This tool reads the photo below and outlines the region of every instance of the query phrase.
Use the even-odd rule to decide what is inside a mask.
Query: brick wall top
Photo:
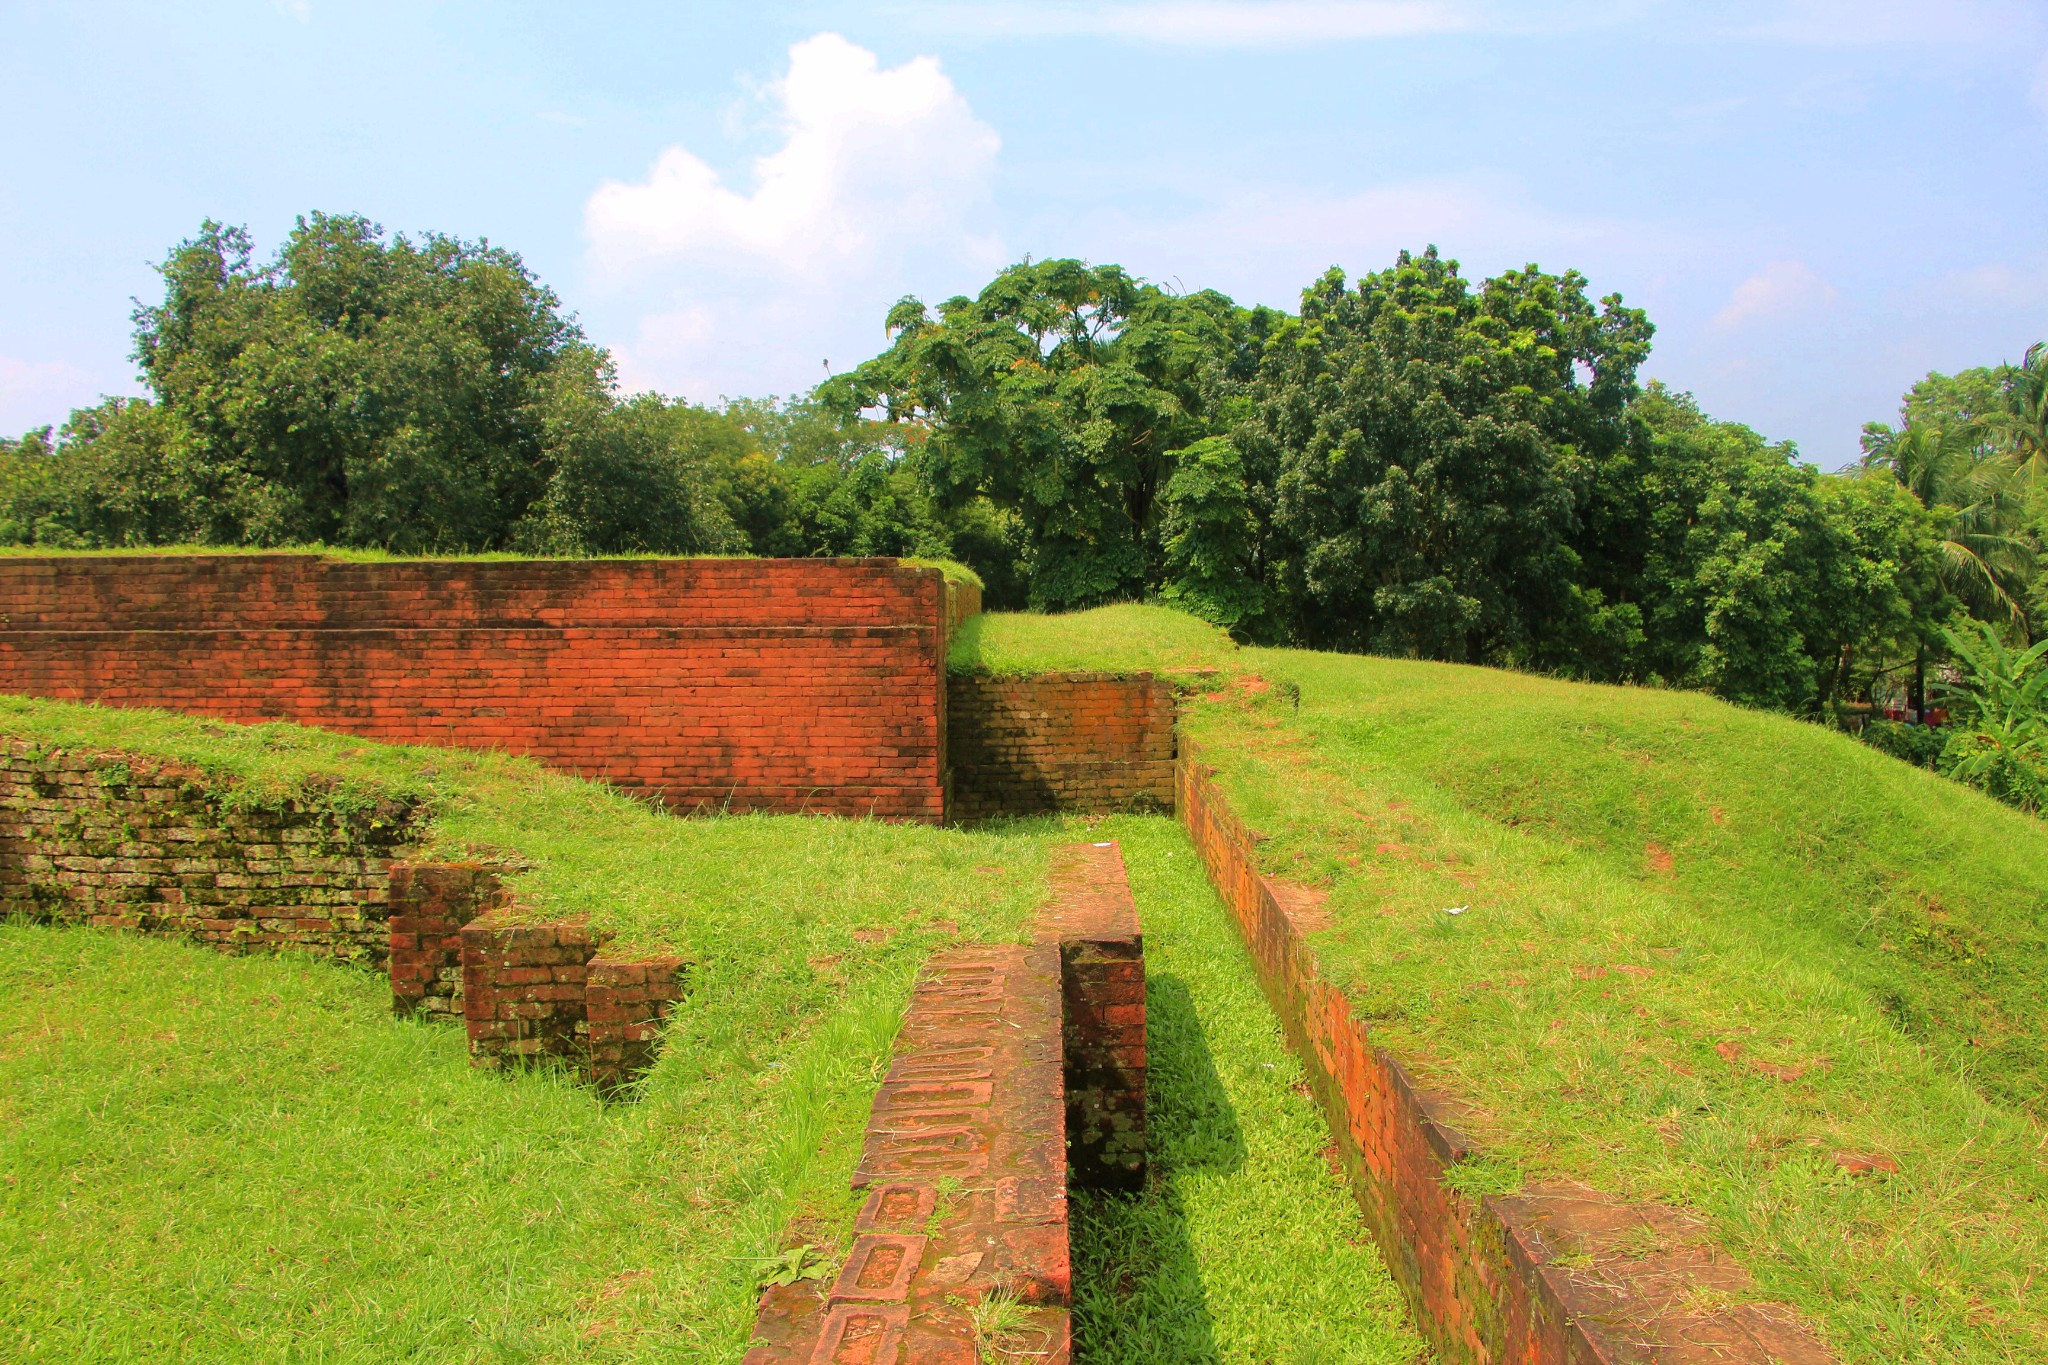
[[[796,560],[746,559],[354,561],[309,554],[0,557],[0,631],[337,629],[564,627],[823,627],[912,625],[939,630],[948,612],[942,573],[882,559]]]

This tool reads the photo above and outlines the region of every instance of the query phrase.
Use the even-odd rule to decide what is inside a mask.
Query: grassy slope
[[[684,946],[701,965],[638,1103],[611,1107],[553,1076],[473,1073],[459,1031],[390,1019],[386,987],[371,974],[294,960],[224,958],[182,945],[80,931],[0,926],[0,1355],[47,1361],[728,1360],[751,1326],[754,1259],[796,1239],[843,1247],[855,1203],[845,1184],[915,963],[951,929],[985,938],[1015,934],[1042,890],[1046,848],[1097,827],[1030,821],[975,834],[806,817],[673,821],[595,788],[505,757],[381,746],[291,726],[241,727],[0,697],[0,731],[56,744],[144,753],[205,767],[257,798],[304,790],[346,805],[398,790],[433,801],[441,850],[494,852],[531,862],[519,885],[539,905],[592,912],[632,943]],[[1405,1360],[1416,1350],[1392,1288],[1319,1150],[1325,1138],[1184,837],[1158,818],[1108,822],[1124,841],[1159,971],[1153,1003],[1160,1183],[1147,1197],[1083,1204],[1076,1254],[1108,1287],[1085,1295],[1079,1322],[1102,1362]]]
[[[1082,1196],[1074,1201],[1078,1355],[1097,1365],[1317,1365],[1392,1365],[1420,1358],[1422,1347],[1348,1191],[1323,1154],[1330,1139],[1228,920],[1183,832],[1159,817],[1122,817],[1095,822],[1090,828],[1121,841],[1147,940],[1151,1187],[1142,1197]]]
[[[1773,1294],[1801,1304],[1849,1360],[2019,1361],[2048,1353],[2048,1131],[2048,1015],[2038,986],[2048,971],[2048,826],[1836,735],[1689,694],[1581,686],[1478,669],[1193,643],[1191,623],[1155,609],[1123,608],[1056,619],[991,617],[955,661],[1007,667],[1124,667],[1155,640],[1169,643],[1173,668],[1223,667],[1190,709],[1189,725],[1263,843],[1268,869],[1329,887],[1336,925],[1317,945],[1385,1041],[1483,1108],[1474,1125],[1504,1159],[1492,1182],[1557,1173],[1698,1209]],[[1835,1152],[1888,1155],[1902,1166],[1897,1176],[1855,1179],[1836,1167]]]

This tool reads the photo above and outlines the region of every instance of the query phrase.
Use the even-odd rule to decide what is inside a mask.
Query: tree
[[[317,215],[301,220],[270,264],[256,265],[247,231],[208,222],[163,263],[164,300],[136,310],[137,360],[196,470],[196,530],[213,544],[313,541],[414,551],[502,548],[549,483],[554,461],[546,444],[552,400],[580,401],[610,381],[606,361],[561,313],[558,302],[510,251],[438,235],[391,239],[362,217]]]
[[[143,399],[109,398],[94,407],[74,411],[54,438],[47,426],[16,441],[0,441],[0,543],[72,548],[131,547],[199,540],[202,531],[190,515],[200,476],[165,412]]]
[[[2018,462],[1989,446],[1982,423],[1962,422],[1939,426],[1926,421],[1910,422],[1902,432],[1866,428],[1866,450],[1861,468],[1874,476],[1893,479],[1933,513],[1944,589],[1983,619],[2005,619],[2024,631],[2027,621],[2024,597],[2036,569],[2036,550]]]
[[[713,455],[702,410],[648,393],[614,405],[608,387],[573,384],[547,405],[545,440],[552,466],[546,491],[512,533],[512,544],[529,552],[570,556],[631,553],[745,553],[749,544],[718,496],[710,471]]]
[[[1488,281],[1477,290],[1432,248],[1348,287],[1335,269],[1303,293],[1301,316],[1274,331],[1252,392],[1253,410],[1237,434],[1254,477],[1273,481],[1273,579],[1284,634],[1307,645],[1480,661],[1513,661],[1534,655],[1574,611],[1579,562],[1570,542],[1590,462],[1626,440],[1625,408],[1653,330],[1643,314],[1610,295],[1596,311],[1575,271],[1554,277],[1532,267]]]
[[[1940,617],[1936,553],[1927,515],[1906,493],[1882,482],[1827,476],[1800,461],[1790,444],[1770,444],[1750,428],[1706,417],[1691,398],[1653,383],[1629,409],[1633,429],[1626,449],[1604,464],[1596,481],[1591,525],[1610,538],[1588,586],[1611,615],[1624,611],[1638,629],[1617,654],[1615,676],[1702,688],[1747,704],[1808,713],[1851,688],[1851,664],[1859,657],[1912,648]]]
[[[1032,606],[1069,608],[1142,595],[1162,582],[1161,495],[1173,475],[1175,453],[1221,431],[1227,380],[1249,374],[1268,314],[1247,312],[1213,291],[1180,297],[1134,279],[1117,267],[1054,259],[1007,268],[975,298],[955,297],[933,312],[916,299],[904,299],[888,315],[891,348],[830,387],[842,412],[879,406],[941,509],[952,511],[982,500],[1014,522],[1023,551]]]

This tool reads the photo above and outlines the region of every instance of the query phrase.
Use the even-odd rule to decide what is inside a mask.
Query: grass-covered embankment
[[[1315,945],[1385,1044],[1482,1108],[1473,1126],[1498,1159],[1482,1185],[1561,1175],[1698,1210],[1771,1295],[1797,1303],[1848,1360],[2021,1361],[2048,1353],[2048,1060],[2048,826],[1821,728],[1684,693],[1585,686],[1468,667],[1236,647],[1185,616],[1129,606],[1061,618],[989,616],[961,639],[956,667],[1128,668],[1150,654],[1198,684],[1186,718],[1236,808],[1260,833],[1267,870],[1327,887],[1334,924]],[[1837,1156],[1884,1157],[1898,1173],[1854,1176]]]
[[[472,1071],[460,1029],[392,1019],[387,984],[371,972],[288,958],[228,958],[183,944],[85,930],[0,926],[0,1357],[39,1361],[723,1361],[738,1358],[752,1325],[758,1259],[798,1241],[841,1252],[857,1202],[846,1185],[915,967],[940,940],[1018,934],[1043,893],[1047,849],[1104,831],[1123,840],[1152,956],[1155,1188],[1137,1199],[1077,1200],[1078,1328],[1099,1362],[1405,1361],[1417,1349],[1391,1284],[1322,1149],[1320,1124],[1186,840],[1167,819],[1017,822],[974,833],[805,816],[674,820],[583,782],[496,755],[389,747],[293,726],[236,727],[167,715],[0,698],[0,732],[53,745],[150,755],[200,767],[253,801],[290,795],[347,806],[401,794],[430,803],[434,851],[515,859],[520,894],[547,913],[589,912],[631,944],[680,948],[697,964],[662,1053],[633,1103],[608,1105],[559,1075]]]

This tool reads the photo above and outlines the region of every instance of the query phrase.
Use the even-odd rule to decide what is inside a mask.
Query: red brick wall
[[[387,952],[386,912],[390,862],[417,836],[417,809],[396,804],[346,815],[294,800],[256,808],[230,803],[198,773],[128,755],[70,752],[13,740],[0,744],[0,912],[45,922],[91,924],[194,939],[233,952],[291,947],[342,960],[383,963]]]
[[[1089,813],[1173,809],[1176,705],[1170,685],[1152,677],[1074,672],[1017,676],[955,675],[947,682],[953,780],[951,815],[960,820],[1055,811]]]
[[[1065,847],[1056,853],[1052,900],[1040,917],[1039,935],[1056,942],[1060,948],[1067,1150],[1071,1179],[1078,1185],[1129,1190],[1144,1188],[1147,1164],[1147,1015],[1142,933],[1119,846],[1114,841]]]
[[[1517,1196],[1476,1198],[1451,1188],[1445,1173],[1477,1152],[1456,1126],[1459,1104],[1421,1087],[1395,1057],[1372,1042],[1365,1024],[1351,1016],[1345,995],[1327,982],[1296,918],[1317,897],[1259,876],[1250,838],[1202,766],[1184,752],[1178,771],[1180,816],[1251,953],[1262,985],[1311,1080],[1364,1214],[1424,1333],[1447,1365],[1568,1365],[1642,1359],[1719,1361],[1731,1365],[1834,1365],[1831,1357],[1786,1307],[1748,1302],[1755,1288],[1743,1271],[1701,1240],[1698,1221],[1664,1206],[1627,1203],[1581,1186],[1558,1183],[1530,1187]],[[1664,1250],[1644,1252],[1645,1233]]]
[[[809,811],[935,821],[944,813],[943,659],[951,620],[971,604],[937,572],[884,560],[346,561],[313,555],[0,557],[0,690],[122,706],[155,706],[246,722],[286,719],[392,742],[502,748],[629,788],[648,790],[678,809]]]

